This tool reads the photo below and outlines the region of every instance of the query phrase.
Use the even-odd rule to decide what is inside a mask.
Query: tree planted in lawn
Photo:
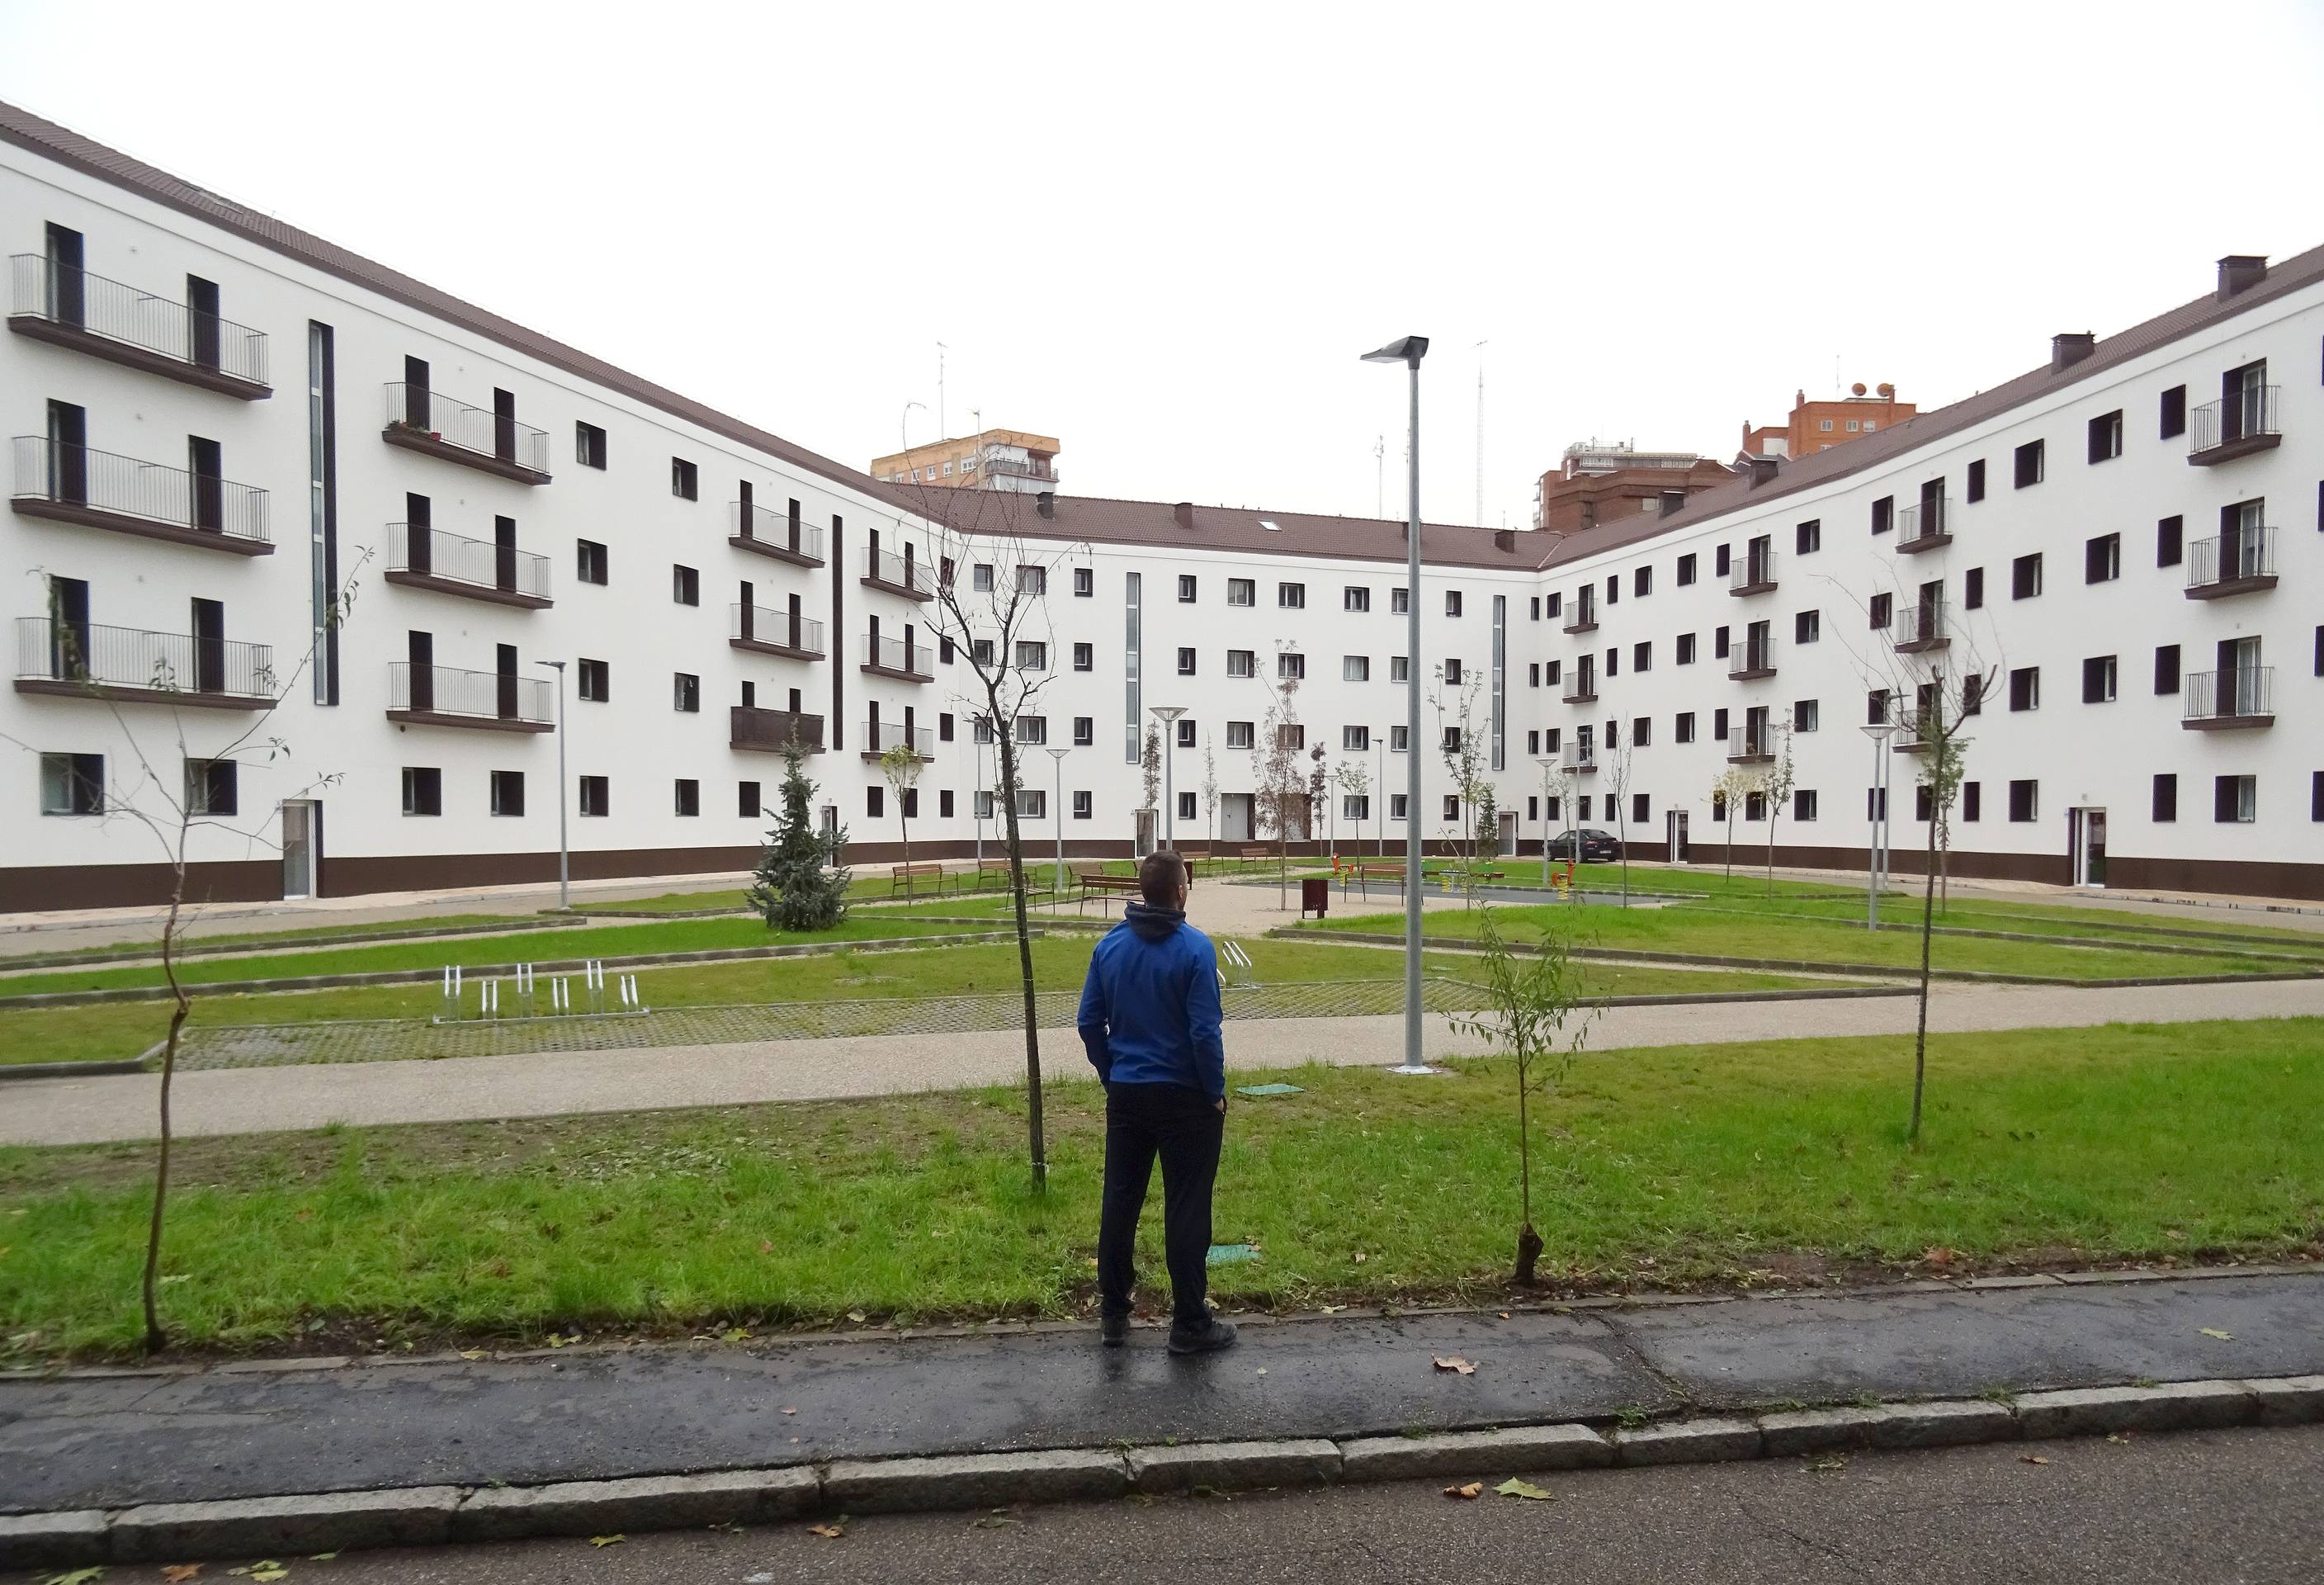
[[[1949,679],[1941,663],[1932,663],[1916,691],[1916,707],[1910,726],[1920,746],[1916,781],[1929,793],[1914,1049],[1914,1076],[1907,1139],[1917,1147],[1922,1131],[1936,883],[1941,858],[1950,848],[1952,811],[1959,796],[1970,741],[1964,729],[1969,719],[1978,713],[1984,697],[1999,674],[1998,669]]]
[[[1451,1017],[1451,1025],[1508,1053],[1514,1062],[1520,1167],[1520,1225],[1511,1280],[1517,1286],[1534,1286],[1544,1242],[1534,1223],[1531,1201],[1531,1101],[1536,1094],[1554,1090],[1582,1044],[1593,1011],[1582,1006],[1583,985],[1572,956],[1572,917],[1563,910],[1546,910],[1537,942],[1526,951],[1516,950],[1494,926],[1492,908],[1476,914],[1483,982],[1473,987],[1483,994],[1484,1010]]]
[[[1215,812],[1221,793],[1212,736],[1206,731],[1204,737],[1204,777],[1201,788],[1205,817],[1205,851],[1215,847]]]
[[[1304,735],[1295,700],[1301,679],[1284,664],[1283,656],[1291,653],[1288,644],[1279,642],[1276,676],[1265,680],[1269,691],[1269,704],[1253,746],[1254,811],[1255,836],[1275,836],[1278,858],[1278,907],[1287,909],[1287,849],[1292,830],[1303,827],[1307,783],[1300,766],[1300,741]]]
[[[1627,802],[1634,782],[1631,745],[1625,740],[1608,758],[1604,774],[1604,796],[1613,810],[1617,831],[1622,906],[1627,908],[1629,896],[1628,876]]]
[[[1431,698],[1438,717],[1441,753],[1456,793],[1456,806],[1461,814],[1452,824],[1455,851],[1466,854],[1464,888],[1473,904],[1479,833],[1473,815],[1485,784],[1474,722],[1475,706],[1484,676],[1480,671],[1469,671],[1463,681],[1451,685],[1453,725],[1449,732],[1444,727],[1447,681],[1441,665],[1436,672],[1436,691]]]
[[[1333,773],[1333,781],[1344,795],[1360,801],[1367,800],[1370,784],[1370,770],[1360,760],[1343,760],[1335,766]],[[1360,863],[1360,830],[1363,817],[1360,812],[1356,819],[1354,861]],[[1364,803],[1360,802],[1354,806],[1360,811],[1364,807]]]
[[[776,824],[768,834],[745,900],[772,931],[807,932],[832,929],[846,916],[850,872],[838,862],[846,839],[844,826],[826,831],[817,827],[813,805],[816,785],[806,776],[804,752],[795,731],[783,750],[785,766]]]
[[[1767,820],[1766,875],[1766,894],[1773,898],[1773,867],[1776,826],[1784,808],[1791,797],[1795,784],[1796,775],[1792,752],[1792,727],[1788,724],[1775,733],[1779,741],[1778,755],[1774,765],[1760,778],[1758,790],[1765,795]]]
[[[1733,829],[1738,806],[1760,785],[1760,779],[1742,766],[1730,765],[1716,778],[1710,791],[1715,818],[1724,820],[1726,831],[1725,852],[1725,875],[1731,879],[1734,848]]]
[[[916,882],[909,873],[908,820],[916,797],[916,790],[924,765],[914,746],[908,740],[899,740],[881,752],[878,765],[896,801],[904,867],[906,870],[906,911],[911,906]]]

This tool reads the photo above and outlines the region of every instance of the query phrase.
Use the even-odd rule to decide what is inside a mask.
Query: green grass
[[[1611,905],[1491,905],[1496,926],[1515,940],[1537,937],[1549,922],[1571,909],[1582,921],[1576,944],[1604,950],[1686,953],[1791,962],[1841,962],[1906,969],[1917,968],[1921,946],[1917,932],[1866,931],[1858,923],[1747,913],[1683,904],[1630,911]],[[2040,941],[1939,936],[1932,941],[1932,963],[1938,969],[2085,979],[2282,972],[2284,964],[2222,954],[2210,957],[2144,951],[2126,941],[2119,947],[2080,948]],[[1478,911],[1447,908],[1425,914],[1425,935],[1443,941],[1474,936],[1478,929]],[[1402,913],[1336,917],[1311,930],[1394,933],[1402,931]]]
[[[1007,942],[919,950],[840,953],[728,963],[651,966],[637,970],[645,1000],[657,1008],[719,1004],[992,994],[1014,990],[1018,981],[1015,947]],[[0,1009],[0,1064],[134,1059],[165,1036],[169,1012],[163,1001],[34,1009]],[[291,992],[198,996],[190,1021],[196,1026],[429,1016],[441,1003],[437,986],[416,984]],[[1401,954],[1362,946],[1254,938],[1245,941],[1260,978],[1268,982],[1394,978],[1401,975]],[[1807,988],[1832,982],[1783,974],[1593,967],[1588,982],[1596,994],[1608,996]],[[1084,936],[1038,939],[1032,945],[1037,986],[1046,990],[1079,988],[1093,942]],[[1429,954],[1423,961],[1428,972],[1473,976],[1474,959],[1451,954]]]
[[[2273,930],[2236,922],[2142,914],[2121,910],[2064,907],[2010,901],[1956,899],[1948,906],[1940,904],[1932,914],[1937,927],[1995,931],[2038,936],[2068,936],[2107,940],[2126,945],[2155,944],[2233,951],[2245,945],[2260,950],[2324,957],[2324,931]],[[1772,914],[1792,914],[1861,924],[1865,904],[1861,894],[1849,900],[1779,900],[1758,910]],[[1883,897],[1879,915],[1884,923],[1919,929],[1923,900],[1915,895]],[[2206,943],[2205,937],[2228,938]]]
[[[406,920],[384,920],[311,925],[294,930],[273,932],[219,933],[204,931],[197,921],[185,933],[188,943],[200,947],[295,947],[303,941],[347,936],[423,934],[430,931],[488,925],[520,932],[547,928],[533,915],[474,914]],[[158,923],[153,937],[57,952],[31,950],[0,955],[0,970],[25,959],[55,957],[68,959],[114,958],[138,952],[159,953]],[[34,942],[41,938],[34,933],[21,939]]]
[[[683,1333],[707,1326],[829,1321],[853,1309],[889,1319],[1085,1312],[1102,1138],[1094,1086],[1063,1082],[1047,1095],[1052,1190],[1038,1200],[1026,1188],[1021,1096],[1009,1089],[716,1110],[186,1141],[179,1153],[167,1259],[166,1316],[183,1339],[223,1347],[537,1338],[547,1330]],[[1536,1212],[1551,1280],[1566,1289],[1747,1281],[1754,1272],[1875,1272],[1945,1247],[1965,1266],[2228,1254],[2264,1259],[2316,1248],[2324,1222],[2324,1020],[2299,1019],[1933,1037],[1925,1147],[1904,1146],[1910,1043],[1889,1037],[1622,1051],[1583,1060],[1537,1115]],[[1362,1070],[1301,1070],[1302,1095],[1235,1107],[1221,1170],[1215,1237],[1259,1246],[1262,1261],[1213,1274],[1220,1298],[1264,1303],[1495,1296],[1515,1242],[1517,1168],[1508,1065],[1481,1060],[1425,1084]],[[124,1352],[138,1335],[134,1288],[151,1152],[111,1146],[0,1153],[0,1330],[25,1354]],[[1159,1282],[1158,1218],[1149,1216],[1140,1265]],[[1077,1072],[1079,1053],[1050,1050],[1053,1071]]]
[[[946,927],[886,913],[855,913],[831,931],[773,933],[757,918],[661,921],[560,930],[546,935],[453,937],[431,941],[328,948],[292,954],[186,960],[180,976],[189,983],[218,983],[285,977],[438,969],[447,964],[482,969],[532,961],[841,941],[861,941],[945,932]],[[134,966],[30,974],[0,979],[0,995],[21,996],[37,993],[162,985],[159,967]]]

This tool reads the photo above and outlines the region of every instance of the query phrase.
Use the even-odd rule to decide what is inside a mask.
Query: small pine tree
[[[796,743],[785,749],[786,768],[777,824],[770,833],[747,896],[751,906],[761,914],[770,930],[795,932],[826,930],[837,925],[845,916],[850,872],[836,861],[847,838],[844,826],[825,835],[815,827],[811,803],[816,788],[805,775],[803,755]]]
[[[1478,852],[1488,858],[1499,858],[1499,814],[1494,789],[1489,782],[1480,788],[1475,806],[1476,813],[1475,835]]]

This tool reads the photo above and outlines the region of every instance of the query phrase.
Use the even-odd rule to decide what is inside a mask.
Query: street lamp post
[[[1877,930],[1878,897],[1885,867],[1885,831],[1886,820],[1886,792],[1887,739],[1898,730],[1897,726],[1885,718],[1861,728],[1872,743],[1875,753],[1868,871],[1868,931]]]
[[[1166,804],[1164,811],[1164,848],[1175,853],[1174,820],[1175,813],[1175,798],[1173,776],[1176,740],[1175,721],[1185,712],[1185,707],[1155,706],[1149,712],[1164,723],[1163,746],[1166,782]]]
[[[1382,811],[1376,821],[1376,857],[1385,858],[1385,825],[1388,798],[1385,785],[1385,755],[1388,729],[1383,727],[1376,753],[1378,769],[1374,783],[1374,792],[1382,799]]]
[[[1421,849],[1416,832],[1419,825],[1422,771],[1419,744],[1422,703],[1420,439],[1419,370],[1429,344],[1426,337],[1405,337],[1362,356],[1364,361],[1404,364],[1408,370],[1407,533],[1407,765],[1406,768],[1405,1044],[1403,1062],[1389,1071],[1410,1075],[1435,1072],[1423,1061],[1421,989],[1423,905]]]
[[[1053,876],[1053,897],[1061,899],[1065,870],[1064,837],[1065,812],[1062,785],[1062,764],[1069,750],[1064,747],[1051,746],[1045,749],[1056,764],[1056,807],[1054,818],[1056,830],[1055,870]]]
[[[1537,756],[1536,763],[1544,772],[1542,820],[1544,831],[1542,841],[1542,885],[1545,892],[1551,885],[1551,843],[1549,829],[1552,776],[1558,762],[1548,756]]]
[[[565,705],[565,661],[535,662],[540,665],[554,670],[557,674],[558,703],[558,796],[559,824],[559,910],[569,908],[569,848],[567,805],[567,802]]]

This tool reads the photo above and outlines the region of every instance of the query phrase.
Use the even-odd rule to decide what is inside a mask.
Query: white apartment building
[[[1157,708],[1185,711],[1169,730],[1167,822],[1180,842],[1249,840],[1267,674],[1296,672],[1303,742],[1370,771],[1365,795],[1334,785],[1311,824],[1367,848],[1451,839],[1466,819],[1439,745],[1467,690],[1508,845],[1528,848],[1570,822],[1621,830],[1642,852],[1720,858],[1711,782],[1787,739],[1797,788],[1780,812],[1779,862],[1859,865],[1870,838],[1868,695],[1910,686],[1933,655],[1995,669],[1955,829],[1954,874],[2324,896],[2324,250],[2275,266],[2229,259],[2219,292],[2108,339],[2061,338],[2050,366],[1889,431],[1569,537],[1433,525],[1424,531],[1424,806],[1404,810],[1405,542],[1400,524],[1166,504],[900,488],[834,462],[28,115],[0,106],[0,223],[13,292],[0,373],[11,454],[0,560],[13,573],[14,686],[0,697],[0,911],[148,902],[167,893],[163,849],[144,820],[183,794],[211,813],[193,833],[192,895],[262,899],[554,878],[562,790],[576,878],[707,873],[752,863],[794,733],[856,864],[898,855],[898,811],[872,756],[902,739],[927,755],[911,827],[913,857],[962,857],[996,839],[971,667],[936,632],[935,580],[1047,575],[1026,658],[1048,667],[1028,717],[1020,825],[1034,853],[1124,854],[1150,835],[1139,749]],[[1893,848],[1901,870],[1917,859],[1911,755],[1894,754]],[[1738,810],[1735,841],[1756,857],[1768,811]]]

